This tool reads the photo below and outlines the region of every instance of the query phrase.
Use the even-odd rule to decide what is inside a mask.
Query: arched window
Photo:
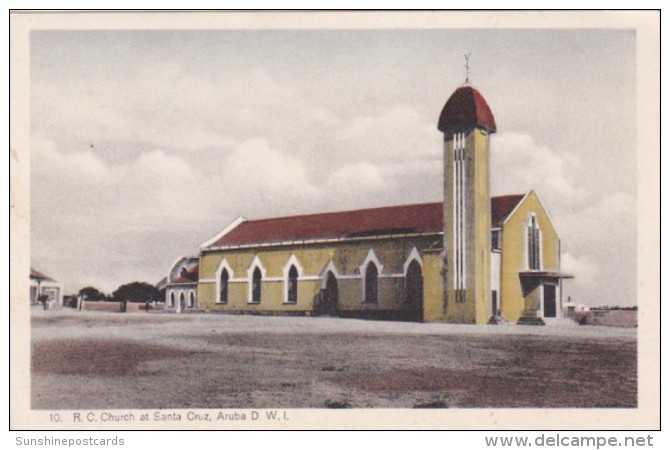
[[[189,298],[189,306],[190,308],[194,308],[195,306],[195,293],[194,291],[190,291]]]
[[[228,303],[228,290],[229,274],[227,269],[223,269],[221,273],[220,280],[219,303]]]
[[[252,286],[252,303],[261,303],[261,293],[262,277],[261,270],[257,267],[253,271]]]
[[[234,277],[234,272],[224,257],[219,264],[216,272],[217,282],[215,298],[215,303],[227,304],[229,295],[229,284]],[[249,291],[249,299],[246,301],[251,301],[251,296]],[[251,280],[251,274],[249,274],[249,283]]]
[[[180,302],[179,304],[180,310],[183,310],[185,306],[185,296],[183,290],[180,294],[179,301]]]
[[[369,263],[366,269],[365,276],[365,303],[369,303],[376,304],[378,300],[378,269],[374,263]]]
[[[297,303],[298,289],[298,271],[295,266],[291,266],[288,275],[287,284],[288,282],[287,291],[287,303]]]
[[[538,226],[536,216],[533,214],[527,229],[527,238],[528,260],[528,266],[529,270],[541,270],[541,257],[540,234],[540,230]]]
[[[175,306],[175,296],[174,292],[171,292],[169,298],[169,302],[168,306],[172,308],[173,307]]]

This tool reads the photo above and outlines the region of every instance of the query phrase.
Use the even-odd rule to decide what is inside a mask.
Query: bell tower
[[[484,98],[476,89],[467,84],[458,88],[448,100],[439,117],[438,128],[444,135],[444,200],[443,204],[444,292],[445,320],[450,322],[467,323],[486,323],[490,316],[490,229],[491,225],[489,171],[489,136],[496,132],[496,124],[492,113]]]

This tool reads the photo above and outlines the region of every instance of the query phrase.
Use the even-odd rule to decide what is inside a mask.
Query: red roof
[[[438,129],[443,132],[454,131],[458,131],[475,127],[480,127],[485,129],[492,133],[496,132],[496,126],[494,117],[487,103],[481,94],[477,90],[470,86],[462,86],[453,93],[445,105],[440,115],[438,123]]]
[[[213,243],[210,247],[229,245],[238,245],[319,239],[330,239],[412,233],[439,233],[443,231],[442,221],[443,209],[441,202],[398,206],[358,210],[305,215],[245,221]],[[502,197],[494,197],[491,201],[491,210],[492,226],[498,228],[524,195],[511,195]]]
[[[179,276],[170,283],[168,284],[192,284],[198,282],[197,277],[195,280],[188,277]]]
[[[514,194],[516,195],[511,195],[492,197],[491,202],[491,228],[500,228],[502,224],[524,197],[524,195]]]
[[[197,282],[199,277],[199,265],[197,263],[187,268],[184,268],[178,277],[173,280],[172,283],[190,283]]]
[[[50,277],[32,268],[30,268],[30,278],[33,278],[48,281],[55,281]]]

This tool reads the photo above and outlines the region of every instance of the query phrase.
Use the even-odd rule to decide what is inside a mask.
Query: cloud
[[[616,229],[616,244],[619,249],[624,248],[631,251],[635,246],[636,212],[636,198],[629,193],[615,192],[598,199],[594,199],[590,202],[586,202],[579,207],[572,207],[562,211],[555,218],[556,226],[561,230],[569,230],[571,238],[567,245],[577,248],[612,248],[612,239],[613,233]]]
[[[79,288],[82,282],[89,284],[95,280],[108,280],[99,287],[107,290],[117,287],[120,280],[130,281],[137,279],[153,282],[156,275],[155,267],[160,267],[164,259],[169,259],[174,251],[173,245],[179,246],[183,242],[197,242],[197,236],[183,236],[185,229],[192,233],[193,226],[207,209],[207,202],[200,201],[198,181],[199,175],[184,159],[156,150],[141,153],[134,159],[122,164],[112,164],[103,160],[91,150],[64,153],[53,141],[34,139],[32,143],[31,237],[31,254],[34,265],[65,268],[66,275],[52,274],[66,284],[68,292]]]
[[[396,105],[388,109],[383,110],[374,115],[355,116],[347,122],[337,136],[335,142],[340,156],[356,161],[365,161],[377,163],[410,161],[429,155],[439,154],[441,150],[441,138],[433,124],[425,121],[414,108],[406,105]]]
[[[338,119],[330,109],[311,100],[295,86],[281,84],[266,71],[259,69],[248,70],[243,73],[202,73],[171,63],[163,63],[136,71],[127,68],[126,77],[116,76],[102,79],[82,77],[77,84],[52,85],[50,80],[38,79],[33,89],[34,97],[39,100],[33,109],[33,128],[39,134],[48,135],[57,129],[60,137],[88,143],[111,140],[136,145],[143,143],[155,147],[193,151],[209,147],[238,144],[254,136],[304,136],[306,129],[317,126],[334,126]]]
[[[218,173],[219,181],[213,181],[215,185],[220,183],[225,194],[225,201],[248,213],[254,211],[267,214],[268,207],[272,210],[282,205],[301,204],[308,204],[313,202],[321,196],[321,191],[310,180],[304,163],[300,160],[285,153],[272,148],[265,139],[253,139],[243,143],[228,157],[223,160],[221,169]]]
[[[441,157],[442,141],[440,133],[413,108],[407,105],[392,105],[363,115],[356,115],[345,121],[343,126],[321,152],[321,159],[316,162],[315,170],[325,182],[320,186],[329,198],[330,203],[340,208],[352,208],[437,200],[441,195],[441,178],[442,168]],[[434,183],[427,186],[426,180],[430,180]]]
[[[500,195],[517,192],[522,193],[533,189],[544,198],[548,198],[555,204],[560,204],[580,202],[585,198],[585,191],[579,188],[570,177],[570,167],[577,165],[580,161],[569,153],[560,153],[544,145],[537,144],[531,135],[519,133],[502,133],[492,138],[491,154],[492,191],[494,195]]]
[[[576,257],[569,253],[563,253],[561,257],[561,270],[566,273],[571,274],[578,274],[580,283],[584,283],[591,284],[598,281],[599,270],[599,266],[587,257]]]
[[[61,206],[75,211],[83,207],[102,208],[127,220],[138,219],[134,226],[139,226],[144,222],[143,218],[153,215],[176,218],[183,215],[197,212],[197,183],[198,175],[184,159],[156,150],[139,153],[135,159],[123,164],[112,164],[105,161],[90,150],[69,152],[60,151],[53,141],[35,139],[32,146],[33,177],[39,179],[41,184],[50,186],[46,190],[41,186],[35,190],[36,198],[46,195],[60,194],[63,202]]]
[[[342,167],[333,173],[326,182],[326,188],[330,195],[341,195],[354,192],[364,192],[368,193],[381,191],[387,187],[387,182],[384,178],[379,167],[367,162],[360,162],[355,164],[349,165]]]
[[[109,177],[108,169],[103,161],[91,150],[87,150],[78,152],[66,153],[60,152],[55,142],[50,140],[37,137],[32,139],[31,145],[31,149],[33,164],[33,174],[39,176],[45,176],[51,173],[57,173],[62,176],[64,182],[69,177],[93,179],[100,181],[106,181]]]
[[[593,199],[578,207],[560,209],[553,214],[554,221],[562,240],[564,255],[564,270],[572,273],[577,277],[566,284],[568,291],[573,293],[575,298],[590,305],[615,304],[635,304],[636,294],[635,283],[631,283],[637,271],[636,206],[635,197],[627,193],[615,192],[598,199]],[[603,283],[607,283],[607,289],[603,289]]]

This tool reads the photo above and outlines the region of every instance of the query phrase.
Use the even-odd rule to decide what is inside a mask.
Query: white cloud
[[[329,109],[310,100],[295,86],[281,85],[264,70],[257,69],[234,75],[198,73],[170,62],[153,67],[146,67],[138,73],[128,74],[134,78],[130,84],[126,78],[116,77],[109,79],[83,78],[81,83],[55,87],[47,80],[35,83],[34,94],[40,101],[33,110],[33,127],[39,133],[47,135],[56,129],[60,135],[88,143],[112,140],[136,145],[141,142],[151,146],[191,150],[239,143],[254,135],[277,136],[283,134],[304,136],[304,130],[320,124],[333,126],[338,119]]]
[[[99,287],[108,290],[118,286],[119,279],[129,281],[140,279],[152,282],[156,275],[150,261],[158,262],[174,251],[168,242],[179,243],[174,237],[199,219],[208,205],[200,200],[197,174],[186,161],[158,150],[140,153],[135,159],[123,164],[111,164],[104,161],[91,150],[68,153],[60,150],[54,142],[36,139],[32,143],[32,166],[33,188],[31,192],[31,225],[33,263],[40,267],[44,261],[48,267],[55,265],[66,269],[60,280],[66,283],[66,291],[76,290],[84,283],[95,280],[108,280]],[[198,235],[187,237],[189,241],[197,241]],[[110,280],[111,273],[117,282]]]
[[[184,159],[156,150],[141,153],[133,160],[125,164],[115,164],[107,163],[90,150],[69,152],[60,151],[54,142],[36,139],[33,143],[33,176],[39,178],[41,183],[51,187],[46,191],[41,187],[34,192],[38,196],[60,194],[64,201],[61,205],[70,205],[74,208],[89,206],[94,207],[103,207],[108,211],[121,215],[127,220],[155,215],[177,217],[190,213],[194,213],[198,198],[197,174]]]
[[[226,202],[245,210],[267,211],[268,206],[275,208],[279,205],[300,202],[310,203],[320,196],[321,192],[310,180],[304,163],[296,158],[272,148],[265,139],[253,139],[243,143],[227,158],[223,162],[218,174],[219,180],[214,181],[215,185],[220,183],[224,188]]]
[[[620,192],[615,192],[605,196],[597,203],[587,210],[589,218],[595,221],[605,218],[617,221],[623,220],[632,221],[636,218],[636,201],[634,196],[628,193]]]
[[[317,171],[325,181],[321,187],[328,195],[330,203],[340,208],[352,208],[438,200],[441,189],[440,175],[442,171],[441,155],[442,139],[434,124],[428,122],[413,108],[407,105],[394,105],[371,114],[354,116],[348,120],[328,144],[326,149],[321,151],[321,159],[315,162]],[[434,190],[425,184],[427,180],[435,180]]]
[[[580,206],[563,210],[555,218],[556,226],[561,230],[567,230],[571,238],[567,245],[587,248],[594,247],[599,248],[606,247],[611,248],[613,243],[612,237],[616,234],[616,244],[619,249],[623,248],[630,249],[634,248],[635,242],[636,214],[636,202],[634,197],[627,193],[615,192],[599,199],[595,199]]]
[[[94,152],[90,150],[68,153],[60,152],[55,142],[51,140],[43,139],[36,137],[31,141],[31,149],[34,175],[46,175],[50,173],[57,173],[65,179],[69,177],[80,179],[92,179],[100,181],[104,181],[108,179],[109,175],[108,169],[105,164]]]
[[[617,192],[573,208],[560,209],[553,214],[555,224],[561,237],[566,257],[563,262],[565,271],[571,272],[577,277],[566,284],[567,292],[572,292],[578,301],[591,305],[614,304],[634,304],[636,296],[635,285],[629,281],[634,278],[637,268],[636,219],[635,198],[630,194]],[[607,289],[602,288],[605,282]]]
[[[356,161],[363,160],[374,163],[381,163],[399,161],[410,161],[429,155],[439,154],[441,147],[440,135],[435,128],[434,124],[426,122],[413,107],[405,105],[396,105],[389,109],[382,111],[375,115],[356,116],[349,120],[338,134],[335,143],[339,156]]]
[[[569,153],[560,153],[544,145],[537,144],[531,135],[518,133],[502,133],[492,137],[491,150],[491,157],[492,191],[493,195],[502,195],[512,193],[523,193],[533,189],[544,199],[549,199],[552,204],[573,204],[584,200],[586,194],[570,177],[570,167],[577,165],[579,161]]]
[[[169,179],[173,176],[177,176],[184,179],[193,181],[196,175],[186,161],[181,158],[175,156],[167,155],[162,151],[158,150],[141,153],[133,165],[131,169],[139,174],[154,176],[159,176],[164,179]]]
[[[599,272],[599,266],[587,257],[576,257],[569,253],[563,253],[561,257],[561,269],[564,273],[575,274],[579,277],[578,281],[581,283],[591,284],[598,281]]]
[[[326,187],[329,194],[337,196],[364,192],[365,193],[372,193],[380,191],[387,187],[387,183],[382,175],[379,167],[367,162],[362,162],[342,167],[333,173],[326,182]]]

